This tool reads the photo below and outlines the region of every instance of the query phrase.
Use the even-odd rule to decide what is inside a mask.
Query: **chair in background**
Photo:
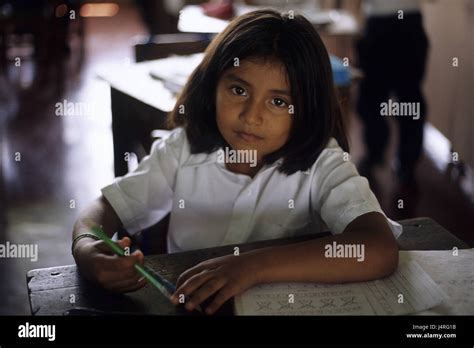
[[[209,43],[208,35],[183,33],[177,33],[175,34],[166,34],[154,35],[150,37],[136,37],[134,47],[136,62],[139,62],[165,58],[171,55],[188,55],[196,53],[203,52]]]

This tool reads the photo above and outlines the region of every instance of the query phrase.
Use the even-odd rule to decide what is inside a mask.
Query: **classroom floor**
[[[107,84],[96,77],[96,72],[104,66],[129,64],[134,59],[130,40],[134,35],[146,33],[137,11],[132,7],[122,7],[114,18],[86,18],[86,55],[82,69],[74,74],[74,62],[69,61],[65,74],[60,74],[59,78],[66,86],[59,95],[50,84],[24,88],[30,84],[33,71],[31,62],[25,61],[22,69],[10,69],[9,76],[13,84],[11,90],[17,94],[19,109],[7,126],[3,152],[4,193],[0,187],[0,242],[38,244],[39,258],[38,262],[22,259],[8,259],[0,261],[0,314],[18,315],[30,314],[26,286],[26,272],[31,269],[74,263],[70,253],[70,238],[72,226],[77,213],[89,202],[99,195],[99,189],[113,180],[113,168],[110,99],[110,92]],[[453,233],[473,246],[474,242],[470,221],[474,213],[474,206],[450,180],[447,175],[438,171],[428,158],[423,157],[418,167],[419,191],[418,199],[410,208],[410,202],[406,201],[404,210],[397,209],[396,203],[401,194],[396,192],[396,180],[388,167],[377,171],[378,187],[377,195],[386,214],[391,218],[398,219],[429,215]],[[95,111],[91,117],[56,116],[54,112],[56,103],[64,100],[90,103]],[[361,141],[361,127],[356,117],[351,115],[352,157],[356,162],[362,155],[364,150]],[[21,155],[21,161],[14,161],[14,155],[18,151]],[[7,225],[2,229],[2,217]]]

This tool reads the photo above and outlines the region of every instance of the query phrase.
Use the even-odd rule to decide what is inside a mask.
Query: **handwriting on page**
[[[418,312],[431,308],[441,303],[445,297],[443,292],[415,261],[401,262],[396,272],[391,276],[384,279],[366,282],[331,285],[327,284],[303,283],[284,283],[265,284],[254,287],[243,294],[235,298],[235,310],[237,315],[400,315]]]

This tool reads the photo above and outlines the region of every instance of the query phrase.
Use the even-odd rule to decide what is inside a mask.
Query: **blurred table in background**
[[[275,8],[279,11],[284,12],[292,10],[303,15],[319,30],[332,35],[353,35],[358,33],[358,23],[352,14],[347,11],[338,9],[322,10],[314,6],[310,7],[306,6],[304,7],[287,7]],[[224,30],[229,23],[229,21],[208,16],[204,13],[204,9],[198,5],[184,6],[180,13],[178,24],[178,29],[182,32],[205,33],[218,33]],[[236,4],[234,7],[236,17],[255,10],[265,8],[269,6],[250,6],[242,4]]]
[[[353,51],[354,41],[358,35],[360,30],[358,21],[356,17],[353,13],[345,9],[323,9],[319,8],[314,4],[307,4],[303,6],[299,6],[295,5],[286,5],[274,7],[277,11],[284,12],[292,10],[305,16],[313,25],[320,35],[328,50],[332,54],[338,57],[347,57],[352,61],[354,57]],[[203,33],[216,34],[220,32],[228,25],[229,21],[208,16],[204,13],[204,9],[198,5],[190,5],[183,7],[180,13],[178,23],[178,31],[190,33]],[[250,6],[243,4],[235,3],[234,10],[236,16],[244,14],[257,9],[266,8],[270,6]]]

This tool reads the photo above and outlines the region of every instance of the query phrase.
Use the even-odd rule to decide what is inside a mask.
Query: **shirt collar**
[[[215,164],[225,169],[225,163],[218,161],[218,151],[224,149],[221,147],[218,149],[211,153],[205,153],[191,154],[187,161],[183,165],[183,167],[189,167],[207,165],[211,164]],[[262,170],[275,167],[283,164],[283,158],[281,158],[270,164],[265,164]]]

